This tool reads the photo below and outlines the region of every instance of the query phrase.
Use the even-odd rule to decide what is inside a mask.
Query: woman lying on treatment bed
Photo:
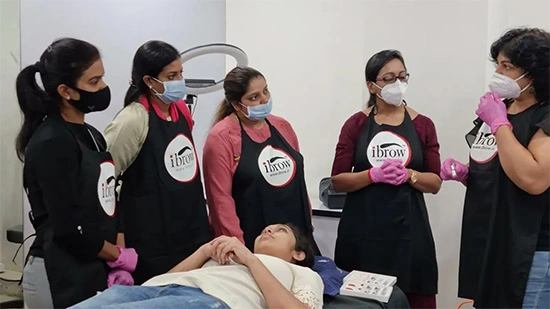
[[[71,308],[212,308],[310,308],[321,309],[323,305],[323,284],[319,275],[310,269],[314,263],[314,255],[309,238],[302,234],[295,226],[288,224],[277,224],[266,227],[254,242],[254,254],[235,237],[221,236],[202,246],[190,256],[165,274],[154,277],[140,286],[124,286],[116,285],[95,296],[76,305]]]

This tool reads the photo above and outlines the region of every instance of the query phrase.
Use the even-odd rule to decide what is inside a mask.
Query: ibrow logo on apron
[[[198,166],[197,159],[193,143],[191,141],[188,137],[182,134],[179,134],[170,142],[165,151],[164,160],[166,168],[171,177],[180,182],[189,182],[195,179],[198,172]]]
[[[380,167],[386,159],[401,159],[401,160],[405,166],[410,162],[411,156],[410,146],[407,140],[395,133],[390,131],[379,131],[372,139],[367,148],[367,156],[368,160],[373,167]]]
[[[267,145],[261,152],[258,159],[258,165],[261,173],[266,181],[271,185],[275,187],[283,187],[290,183],[294,177],[296,172],[296,165],[292,157],[282,150],[274,148],[270,145]]]
[[[100,164],[100,174],[98,182],[98,198],[103,209],[108,216],[113,216],[115,211],[115,191],[116,179],[114,175],[115,173],[115,169],[113,161],[105,161]]]
[[[495,136],[491,133],[491,129],[487,124],[483,123],[479,130],[473,143],[470,150],[470,157],[476,162],[480,164],[486,163],[490,161],[497,155],[498,151],[496,140]]]

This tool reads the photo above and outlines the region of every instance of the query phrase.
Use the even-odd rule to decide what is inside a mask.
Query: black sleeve
[[[545,119],[544,119],[540,122],[536,124],[536,127],[540,128],[546,135],[550,136],[550,116],[548,115],[546,115]]]
[[[55,241],[69,252],[83,260],[94,260],[104,245],[104,239],[99,237],[100,233],[95,225],[90,223],[79,203],[77,191],[80,162],[80,150],[76,141],[67,135],[60,134],[44,141],[33,150],[38,151],[41,159],[36,165],[36,173],[37,181],[42,193],[42,197],[48,216],[53,228]]]

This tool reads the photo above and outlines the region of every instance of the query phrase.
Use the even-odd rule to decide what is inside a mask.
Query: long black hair
[[[492,61],[496,63],[499,53],[501,53],[510,59],[512,64],[525,70],[528,76],[533,78],[533,86],[536,98],[539,103],[546,102],[547,104],[549,100],[550,84],[550,33],[544,30],[536,28],[515,28],[508,31],[491,45],[490,53]]]
[[[371,82],[375,83],[378,75],[381,69],[389,62],[394,59],[398,59],[402,62],[406,69],[405,63],[402,55],[399,51],[395,50],[384,50],[377,53],[370,58],[367,63],[365,69],[365,77],[367,82]],[[376,95],[371,93],[368,102],[368,107],[374,106],[376,103]]]
[[[72,38],[63,38],[55,41],[43,52],[38,62],[23,69],[18,75],[16,81],[16,90],[20,109],[23,115],[23,123],[16,140],[16,151],[19,159],[24,162],[25,151],[32,136],[44,117],[50,115],[59,115],[61,111],[62,99],[57,89],[59,85],[64,84],[75,89],[77,81],[87,69],[101,57],[98,49],[93,45],[84,41]],[[36,73],[39,73],[44,89],[39,87],[36,80]]]
[[[169,44],[161,41],[152,40],[145,43],[141,46],[137,50],[133,60],[133,64],[131,76],[131,84],[126,94],[124,101],[124,107],[138,100],[141,95],[149,96],[149,88],[143,80],[143,77],[147,75],[157,78],[158,76],[165,66],[180,58],[178,50]]]

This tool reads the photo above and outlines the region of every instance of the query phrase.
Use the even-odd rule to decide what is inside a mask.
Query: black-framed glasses
[[[409,73],[405,73],[403,74],[398,75],[400,76],[391,75],[385,76],[381,78],[377,78],[376,81],[383,81],[387,84],[391,84],[395,82],[399,79],[402,82],[408,82],[410,75]]]

